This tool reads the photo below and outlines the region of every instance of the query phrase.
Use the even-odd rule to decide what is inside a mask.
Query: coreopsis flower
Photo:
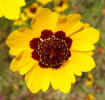
[[[14,25],[19,25],[19,26],[24,24],[27,20],[28,19],[26,15],[24,13],[20,13],[19,15],[19,19],[15,20],[14,21]]]
[[[39,2],[44,5],[45,5],[53,0],[36,0]]]
[[[75,83],[76,79],[75,80],[75,75],[80,76],[82,75],[82,72],[88,72],[92,70],[95,66],[95,63],[92,57],[92,50],[95,48],[94,45],[98,40],[99,38],[99,31],[91,27],[87,24],[83,23],[80,21],[81,17],[79,14],[70,14],[66,16],[62,16],[55,12],[53,12],[46,8],[44,8],[37,12],[35,17],[32,21],[31,25],[32,29],[27,28],[25,27],[15,31],[10,34],[6,42],[6,43],[10,48],[9,53],[12,55],[16,56],[11,63],[10,68],[13,72],[14,72],[18,71],[21,75],[25,75],[25,81],[29,89],[32,93],[36,93],[40,90],[46,91],[51,83],[51,84],[54,89],[58,89],[65,93],[69,93],[71,86],[71,84]]]
[[[93,81],[94,79],[92,73],[88,73],[88,78],[86,82],[87,87],[88,86],[92,86],[93,85]]]
[[[20,8],[25,5],[25,1],[23,0],[0,0],[0,17],[4,17],[3,16],[9,19],[13,19],[11,20],[18,19],[19,18]]]
[[[40,6],[36,3],[34,3],[27,8],[24,9],[26,10],[24,10],[28,18],[33,18],[37,12],[38,11],[40,10],[41,6]]]
[[[68,4],[68,0],[55,0],[53,1],[54,9],[54,10],[58,12],[62,12],[66,10],[69,6]]]
[[[85,100],[95,100],[93,94],[89,93],[91,94],[87,94],[85,98]]]
[[[11,87],[17,90],[20,88],[15,84],[11,84]]]

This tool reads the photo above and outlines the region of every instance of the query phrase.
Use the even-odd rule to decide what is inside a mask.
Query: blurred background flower
[[[66,10],[69,6],[69,4],[68,0],[54,0],[53,2],[54,10],[58,12],[62,12]]]
[[[25,12],[28,18],[33,18],[37,12],[39,9],[40,11],[41,6],[39,4],[35,3],[34,3],[23,10],[25,11]]]
[[[19,15],[19,19],[15,20],[14,19],[14,24],[15,26],[18,25],[20,26],[26,22],[28,18],[27,17],[24,13],[20,13]]]
[[[20,8],[25,5],[25,1],[23,0],[8,0],[10,1],[7,0],[3,1],[5,0],[0,0],[0,17],[4,17],[3,16],[9,19],[18,19],[19,18]]]
[[[85,98],[85,100],[95,100],[93,94],[87,94]]]
[[[92,73],[88,73],[88,77],[86,81],[86,85],[88,86],[92,86],[93,84],[93,78],[94,80]]]

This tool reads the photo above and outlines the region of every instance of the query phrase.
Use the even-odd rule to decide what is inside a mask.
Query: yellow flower
[[[15,84],[11,84],[11,87],[17,90],[20,88]]]
[[[4,16],[9,19],[18,19],[19,18],[20,8],[20,7],[25,5],[25,1],[23,0],[0,0],[0,17],[3,17]]]
[[[51,82],[51,84],[54,89],[58,89],[65,93],[69,93],[72,84],[76,82],[74,74],[75,75],[81,76],[83,71],[84,72],[88,72],[92,70],[95,66],[95,63],[92,57],[92,50],[95,48],[94,45],[99,39],[99,31],[91,27],[87,24],[85,24],[81,22],[80,21],[81,16],[78,14],[70,14],[66,16],[60,16],[57,12],[53,12],[46,8],[42,8],[41,10],[37,12],[35,17],[32,21],[31,26],[32,24],[32,29],[29,29],[25,27],[15,31],[10,34],[6,42],[6,43],[10,48],[9,53],[12,55],[16,56],[11,63],[10,68],[13,72],[19,71],[20,75],[25,75],[25,80],[29,89],[32,93],[36,93],[37,92],[41,89],[46,92]]]
[[[88,94],[87,96],[86,94],[85,100],[94,100],[94,98],[93,94]]]
[[[62,12],[66,10],[67,9],[69,5],[68,4],[68,0],[55,0],[53,1],[54,5],[54,10],[58,12]]]
[[[36,0],[39,2],[44,5],[52,1],[53,0]]]
[[[21,25],[25,23],[26,20],[27,22],[27,17],[24,13],[20,13],[19,18],[20,19],[14,20],[14,25]]]
[[[93,85],[93,75],[90,73],[88,73],[88,78],[86,82],[86,85],[90,86]]]
[[[36,3],[33,3],[32,5],[27,8],[26,7],[24,11],[26,12],[27,16],[27,17],[32,18],[34,17],[37,12],[38,11],[39,11],[41,7]]]

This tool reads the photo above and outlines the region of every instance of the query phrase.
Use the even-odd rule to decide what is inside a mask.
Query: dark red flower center
[[[32,54],[32,58],[39,61],[39,65],[43,68],[54,68],[56,69],[60,67],[63,63],[63,62],[67,60],[71,55],[69,48],[71,47],[72,41],[69,37],[66,37],[64,32],[63,31],[59,31],[54,34],[53,33],[53,32],[49,30],[46,30],[42,31],[40,38],[34,38],[32,41],[31,39],[30,46],[33,50],[34,49],[33,53]]]
[[[63,1],[60,1],[58,5],[59,7],[63,6]]]
[[[35,7],[30,7],[30,11],[31,13],[35,13],[37,10],[37,8]]]

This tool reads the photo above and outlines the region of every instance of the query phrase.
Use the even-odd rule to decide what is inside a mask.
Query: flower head
[[[14,21],[14,25],[21,25],[25,23],[25,20],[26,22],[28,18],[27,17],[24,13],[20,13],[19,15],[19,19],[15,20]]]
[[[90,86],[93,85],[93,79],[94,79],[92,74],[90,73],[88,73],[88,78],[86,82],[86,85]]]
[[[39,11],[41,7],[36,3],[34,3],[27,8],[25,8],[25,12],[27,16],[27,17],[32,18],[34,17],[37,12],[38,11]]]
[[[41,88],[44,91],[46,91],[51,83],[51,84],[54,89],[58,89],[67,94],[70,90],[71,86],[71,84],[76,82],[74,74],[75,75],[81,76],[83,72],[87,72],[91,70],[95,67],[95,63],[92,57],[92,51],[94,48],[94,44],[98,41],[99,37],[99,31],[91,27],[87,24],[85,24],[81,22],[80,21],[81,16],[78,14],[72,14],[65,16],[60,16],[58,13],[50,11],[49,9],[44,8],[37,12],[35,17],[32,21],[31,26],[32,24],[32,29],[25,28],[25,27],[15,31],[10,34],[6,42],[6,43],[10,48],[9,54],[16,56],[11,63],[10,68],[13,72],[19,71],[20,75],[25,75],[25,80],[30,91],[34,93],[38,92]]]
[[[91,94],[87,94],[85,98],[85,100],[94,100],[94,98],[93,94],[89,93]]]
[[[69,5],[68,4],[68,0],[55,0],[53,1],[54,5],[54,10],[58,12],[62,12],[66,10],[67,9]]]
[[[21,7],[25,5],[25,1],[23,0],[0,0],[0,17],[4,17],[3,16],[9,19],[14,19],[12,20],[17,19],[19,18],[20,8]]]

